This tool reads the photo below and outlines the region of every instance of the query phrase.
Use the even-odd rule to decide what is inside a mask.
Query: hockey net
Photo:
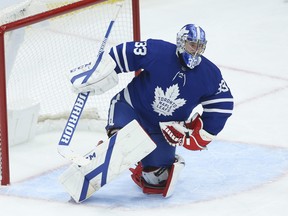
[[[21,112],[27,117],[30,108],[31,118],[24,120],[22,134],[26,126],[27,121],[33,121],[37,112],[37,125],[43,126],[47,121],[67,119],[77,96],[71,92],[71,87],[66,75],[70,70],[84,65],[91,62],[95,63],[97,54],[109,24],[120,4],[122,8],[108,40],[105,50],[109,50],[110,47],[126,41],[139,40],[139,0],[84,0],[80,1],[72,0],[29,0],[5,9],[1,11],[0,20],[0,73],[0,151],[1,185],[6,185],[10,183],[9,172],[9,162],[8,147],[15,141],[11,131],[15,130],[15,124],[10,122],[10,117],[21,116]],[[116,92],[124,88],[133,77],[133,73],[119,76],[119,85],[101,96],[90,96],[80,119],[106,119],[110,100]],[[17,130],[22,125],[18,121]]]

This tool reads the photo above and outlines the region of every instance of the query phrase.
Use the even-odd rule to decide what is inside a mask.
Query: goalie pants
[[[143,167],[153,166],[154,167],[167,167],[171,166],[174,162],[175,158],[175,150],[176,148],[168,144],[161,132],[149,132],[149,128],[151,128],[145,119],[141,118],[137,113],[133,107],[125,100],[124,93],[127,99],[127,89],[125,89],[116,95],[111,99],[106,130],[119,129],[123,128],[127,124],[133,120],[137,120],[151,138],[157,145],[156,149],[144,158],[141,160]]]

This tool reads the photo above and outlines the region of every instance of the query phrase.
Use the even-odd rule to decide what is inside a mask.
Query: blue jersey
[[[142,70],[140,74],[133,79],[127,86],[127,91],[129,96],[128,101],[142,119],[148,122],[150,131],[159,131],[159,122],[176,121],[183,121],[188,119],[192,111],[197,105],[201,104],[203,108],[202,119],[205,130],[214,135],[218,134],[223,128],[229,116],[231,116],[233,108],[233,99],[230,90],[224,80],[218,67],[202,55],[200,64],[193,69],[184,68],[181,64],[176,52],[176,45],[165,41],[150,39],[149,40],[140,42],[127,42],[111,48],[110,54],[117,64],[115,71],[119,73]]]

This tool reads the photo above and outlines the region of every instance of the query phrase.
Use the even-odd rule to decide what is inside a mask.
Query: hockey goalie
[[[62,177],[62,183],[77,202],[84,200],[110,180],[115,178],[136,161],[136,167],[130,168],[132,179],[145,194],[161,194],[166,198],[173,194],[179,175],[185,164],[184,159],[176,153],[176,147],[182,147],[191,151],[200,151],[206,149],[208,145],[224,127],[228,118],[232,115],[233,105],[233,99],[230,89],[224,80],[218,67],[203,56],[207,42],[204,30],[199,26],[192,24],[187,24],[177,33],[177,43],[175,44],[161,40],[150,39],[146,41],[128,42],[112,47],[109,52],[103,54],[100,64],[87,81],[83,83],[81,71],[73,71],[69,75],[74,91],[78,93],[89,92],[93,94],[103,94],[118,83],[117,74],[134,71],[142,70],[139,76],[135,77],[126,87],[111,99],[106,129],[109,139],[97,147],[91,156],[95,155],[90,164],[80,167],[73,164]],[[197,105],[202,106],[203,110],[202,114],[191,114]]]

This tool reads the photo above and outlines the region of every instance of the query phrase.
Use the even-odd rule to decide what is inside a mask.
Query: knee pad
[[[157,168],[151,168],[151,167],[143,169],[141,162],[137,165],[135,169],[129,168],[132,173],[131,177],[136,184],[142,189],[143,193],[150,194],[161,194],[165,197],[168,197],[172,195],[174,191],[177,182],[180,174],[185,165],[184,159],[180,156],[176,154],[175,161],[171,167],[167,168],[163,167]]]
[[[164,167],[156,168],[155,167],[151,168],[150,167],[148,168],[144,168],[142,171],[142,176],[146,183],[154,185],[161,185],[165,184],[167,179],[168,179],[169,173],[169,168]]]

